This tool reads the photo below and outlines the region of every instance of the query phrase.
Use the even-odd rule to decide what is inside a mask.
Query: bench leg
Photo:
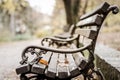
[[[99,68],[95,71],[94,71],[96,74],[99,80],[106,80],[103,74]]]
[[[83,74],[84,80],[105,80],[105,79],[101,71],[99,69],[97,70],[92,70],[94,71],[90,74],[88,75],[84,74],[84,76]]]
[[[79,48],[79,35],[76,40],[76,47]]]
[[[29,80],[26,75],[25,77],[25,74],[21,74],[20,76],[20,80]]]

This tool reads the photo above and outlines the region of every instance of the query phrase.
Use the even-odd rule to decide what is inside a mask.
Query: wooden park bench
[[[39,46],[29,46],[23,50],[22,57],[21,65],[17,68],[16,69],[17,74],[21,74],[20,77],[21,80],[31,80],[29,79],[36,80],[70,80],[75,77],[79,75],[82,75],[83,80],[104,80],[104,78],[102,74],[99,70],[100,69],[95,68],[94,59],[95,59],[94,54],[95,46],[98,35],[102,24],[109,12],[111,12],[115,14],[119,11],[117,7],[115,6],[111,6],[106,2],[103,3],[103,4],[99,6],[96,10],[92,11],[92,12],[85,15],[81,16],[80,21],[79,21],[74,25],[75,27],[74,34],[73,32],[72,37],[69,37],[65,39],[57,37],[47,37],[43,39],[42,38],[41,45]],[[29,56],[27,56],[31,54],[36,56],[31,60],[29,60]]]

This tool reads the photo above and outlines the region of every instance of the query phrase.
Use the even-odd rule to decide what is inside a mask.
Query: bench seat
[[[39,61],[36,63],[32,64],[29,70],[31,73],[40,74],[38,75],[43,75],[49,78],[56,79],[56,78],[59,79],[64,79],[72,77],[74,77],[81,74],[82,73],[81,70],[83,70],[85,67],[88,61],[87,60],[82,54],[81,52],[77,52],[73,54],[72,53],[70,54],[71,53],[66,54],[62,53],[63,54],[54,52],[51,51],[46,52],[48,53],[42,54],[41,55],[42,58],[40,58],[48,63],[46,64],[42,63]],[[65,46],[63,47],[60,48],[62,49],[69,49]],[[74,44],[71,46],[71,50],[73,47],[75,50],[75,46]],[[38,49],[35,49],[37,50],[33,52],[37,52]],[[29,50],[29,49],[30,48],[26,49]],[[22,73],[17,73],[20,74]]]

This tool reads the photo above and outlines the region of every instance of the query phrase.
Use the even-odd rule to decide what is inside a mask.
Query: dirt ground
[[[5,44],[7,43],[5,43],[0,45],[0,80],[19,80],[18,76],[19,78],[18,74],[17,76],[15,70],[17,66],[18,66],[20,61],[21,61],[21,54],[24,48],[30,45],[39,45],[40,44],[40,40],[32,40],[30,41],[25,41],[10,43]]]

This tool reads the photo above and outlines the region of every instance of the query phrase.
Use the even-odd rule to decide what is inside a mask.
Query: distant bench
[[[22,54],[22,59],[21,64],[16,70],[17,74],[21,74],[20,78],[22,79],[20,80],[26,80],[33,77],[33,75],[29,75],[30,74],[36,74],[38,75],[34,78],[38,78],[41,80],[47,79],[48,80],[60,79],[69,80],[81,74],[82,75],[83,75],[84,80],[89,79],[94,79],[93,73],[94,75],[95,73],[98,79],[99,77],[99,80],[104,80],[104,79],[103,75],[98,71],[100,70],[93,68],[95,67],[94,62],[94,51],[97,38],[102,24],[109,12],[111,11],[115,14],[118,13],[118,8],[115,6],[111,6],[106,2],[105,2],[101,5],[95,10],[88,14],[81,16],[80,21],[79,21],[74,25],[71,26],[75,26],[75,29],[73,33],[70,37],[63,39],[59,37],[47,37],[43,39],[42,38],[41,44],[43,45],[39,46],[29,46],[25,49],[24,50]],[[36,54],[36,56],[32,61],[28,61],[29,57],[27,55],[31,53],[32,55]],[[28,74],[29,76],[27,76]]]

